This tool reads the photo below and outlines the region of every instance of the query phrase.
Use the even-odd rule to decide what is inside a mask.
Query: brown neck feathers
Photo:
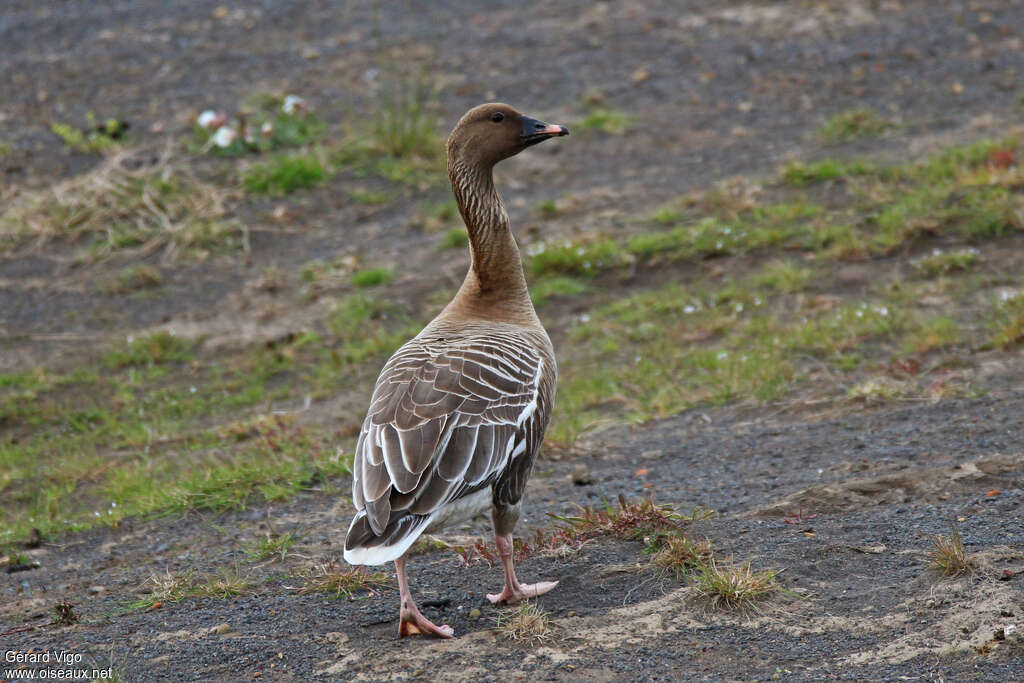
[[[457,158],[449,161],[449,176],[460,213],[467,227],[471,250],[471,266],[459,291],[446,310],[445,314],[526,323],[538,322],[528,292],[519,250],[510,229],[508,216],[500,196],[494,186],[491,166],[470,165]]]

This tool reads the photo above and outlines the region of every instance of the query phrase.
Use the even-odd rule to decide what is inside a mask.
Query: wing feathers
[[[541,421],[531,419],[537,409],[546,365],[553,371],[549,342],[534,340],[519,329],[496,334],[492,331],[461,338],[421,339],[425,333],[403,346],[386,364],[378,380],[356,450],[353,481],[353,502],[361,515],[359,524],[354,523],[349,535],[358,529],[359,538],[346,543],[346,556],[361,557],[359,549],[408,542],[407,533],[420,534],[424,524],[403,521],[403,515],[423,519],[433,516],[442,506],[499,481],[506,469],[526,455],[531,462],[539,442],[535,423],[540,423],[541,438],[547,421],[546,413]]]

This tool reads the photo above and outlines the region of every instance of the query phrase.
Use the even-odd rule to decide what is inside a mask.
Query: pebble
[[[473,619],[477,619],[481,617],[482,611],[478,608],[474,608],[468,612],[469,618]]]

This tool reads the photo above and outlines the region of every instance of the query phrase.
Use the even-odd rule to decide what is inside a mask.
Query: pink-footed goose
[[[498,102],[474,107],[461,118],[447,141],[448,174],[471,245],[471,266],[460,289],[443,311],[389,359],[377,380],[355,453],[353,468],[353,501],[357,511],[346,536],[344,556],[349,563],[375,565],[394,561],[400,590],[399,636],[427,632],[447,639],[454,635],[450,625],[437,626],[421,614],[409,592],[404,555],[422,533],[465,521],[491,508],[495,537],[506,575],[502,592],[487,595],[492,603],[511,603],[550,591],[558,582],[520,583],[514,570],[512,532],[519,518],[520,502],[551,415],[557,376],[552,345],[532,306],[518,250],[503,203],[493,184],[493,165],[549,138],[568,134],[566,127],[544,124]]]

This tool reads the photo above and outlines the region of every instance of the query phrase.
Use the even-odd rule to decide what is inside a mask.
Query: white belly
[[[426,534],[465,522],[490,509],[492,502],[492,495],[491,488],[489,487],[439,507],[425,531]]]

